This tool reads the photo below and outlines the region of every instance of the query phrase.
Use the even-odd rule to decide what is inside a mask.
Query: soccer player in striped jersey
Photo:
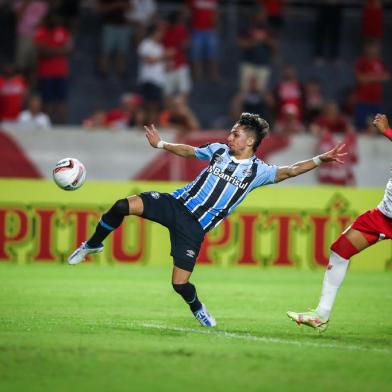
[[[328,266],[324,276],[320,301],[316,309],[299,313],[291,311],[287,312],[288,317],[300,325],[302,324],[314,328],[319,332],[323,332],[327,329],[332,308],[338,291],[345,277],[350,258],[365,249],[381,240],[388,239],[392,239],[392,175],[386,186],[384,197],[377,207],[364,213],[355,219],[353,223],[344,231],[332,245]],[[374,119],[373,123],[377,130],[392,141],[392,131],[389,126],[387,117],[383,114],[377,114]]]
[[[153,191],[130,196],[117,201],[101,218],[92,237],[78,248],[68,259],[69,264],[78,264],[90,253],[103,251],[103,241],[111,232],[120,226],[125,216],[136,215],[164,225],[170,231],[171,253],[174,263],[172,277],[173,288],[189,305],[191,310],[202,326],[216,326],[214,318],[210,315],[205,305],[200,302],[194,285],[189,281],[205,234],[214,228],[238,206],[249,192],[260,186],[276,183],[312,170],[322,163],[335,161],[343,164],[341,159],[346,154],[342,152],[343,145],[337,146],[330,151],[311,159],[295,163],[289,166],[281,166],[269,165],[258,159],[255,155],[256,150],[268,132],[269,124],[257,114],[243,113],[228,135],[227,144],[217,143],[196,147],[188,145],[167,143],[163,141],[154,125],[145,127],[147,139],[152,147],[162,149],[182,157],[193,158],[209,161],[209,164],[194,181],[170,194],[165,194]]]

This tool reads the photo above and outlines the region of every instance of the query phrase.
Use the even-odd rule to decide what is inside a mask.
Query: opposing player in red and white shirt
[[[286,313],[293,321],[314,328],[322,333],[327,328],[331,311],[338,291],[344,279],[348,266],[351,257],[381,240],[388,239],[392,239],[392,176],[387,183],[384,196],[382,200],[376,208],[368,211],[357,217],[350,227],[344,231],[332,245],[329,263],[324,278],[320,301],[316,309],[308,312],[303,312],[299,313],[290,311]],[[383,134],[392,141],[392,129],[390,129],[386,115],[382,114],[377,114],[374,119],[373,123],[377,130]]]

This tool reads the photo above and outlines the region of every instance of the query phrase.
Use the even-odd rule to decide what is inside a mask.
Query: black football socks
[[[173,282],[173,287],[176,292],[188,303],[192,312],[195,312],[201,309],[202,305],[197,296],[196,289],[194,285],[189,282],[188,282],[184,284],[174,284]]]
[[[120,226],[125,216],[129,215],[129,204],[127,199],[121,199],[116,202],[102,217],[98,224],[94,233],[91,238],[87,242],[87,246],[91,248],[96,248],[101,246],[104,239],[114,230]]]

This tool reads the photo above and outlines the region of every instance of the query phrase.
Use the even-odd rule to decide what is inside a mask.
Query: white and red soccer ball
[[[60,188],[64,190],[71,191],[79,189],[84,183],[86,178],[86,170],[84,166],[78,159],[74,158],[64,158],[58,162],[53,170],[53,178],[55,182]]]

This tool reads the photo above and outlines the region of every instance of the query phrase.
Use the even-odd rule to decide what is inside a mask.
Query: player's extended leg
[[[330,315],[337,293],[344,279],[348,266],[350,258],[375,243],[379,239],[377,235],[364,233],[355,229],[349,228],[346,232],[342,233],[332,245],[328,266],[324,276],[321,298],[316,310],[312,311],[299,313],[288,311],[288,316],[299,324],[303,324],[315,328],[321,333],[327,328]]]
[[[142,199],[139,196],[135,195],[123,199],[117,200],[113,205],[101,218],[92,237],[87,241],[82,243],[80,247],[74,251],[68,259],[68,263],[73,265],[78,264],[84,260],[88,254],[101,252],[104,248],[102,243],[110,233],[121,225],[125,216],[132,215],[140,216],[143,212],[144,207]]]
[[[325,273],[320,301],[316,309],[317,313],[324,319],[328,320],[338,291],[344,279],[351,257],[377,242],[378,240],[378,236],[364,233],[355,229],[350,228],[347,232],[340,235],[336,241],[332,244],[328,267]]]
[[[194,315],[199,322],[203,326],[212,327],[216,326],[216,322],[213,316],[211,316],[204,304],[201,303],[198,298],[195,286],[188,281],[192,273],[192,272],[180,268],[174,265],[172,276],[172,284],[174,289],[185,301],[189,306]]]

